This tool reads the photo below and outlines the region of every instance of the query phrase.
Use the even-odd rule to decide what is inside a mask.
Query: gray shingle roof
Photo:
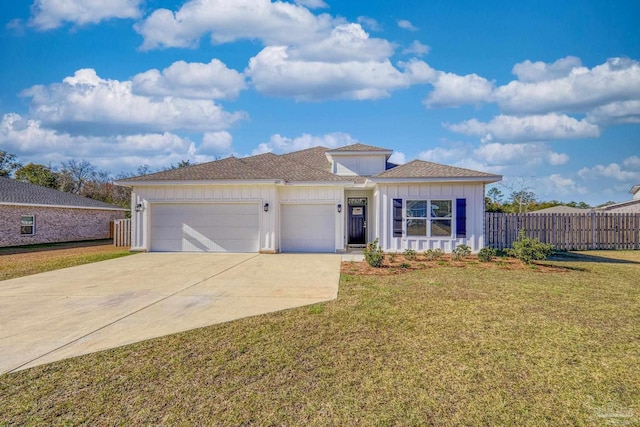
[[[320,149],[311,152],[298,154],[306,163],[293,160],[295,157],[288,155],[277,155],[269,153],[243,158],[232,157],[207,163],[169,170],[122,180],[120,182],[132,181],[136,182],[153,181],[218,180],[282,180],[291,182],[344,181],[353,181],[353,178],[335,176],[329,171],[325,167],[326,158],[322,152],[323,159],[319,156]],[[319,168],[311,166],[313,161],[323,160]],[[324,147],[319,148],[326,151]]]
[[[331,164],[326,155],[336,151],[340,152],[366,151],[370,152],[381,151],[387,152],[391,150],[359,144],[354,144],[334,150],[323,147],[315,147],[281,155],[269,153],[242,158],[231,157],[206,163],[125,179],[118,182],[125,184],[129,182],[178,181],[234,180],[282,180],[288,182],[349,182],[363,185],[368,178],[361,176],[338,176],[331,173]],[[502,178],[498,175],[418,160],[402,165],[387,164],[387,170],[371,178],[422,178],[426,179],[441,178],[477,178],[484,181],[497,181]]]
[[[445,165],[419,160],[414,160],[403,165],[400,165],[374,176],[374,178],[489,178],[502,179],[499,175],[492,174],[468,169]]]
[[[59,191],[49,188],[27,183],[4,177],[0,177],[0,204],[4,203],[34,205],[44,205],[59,206],[81,208],[106,209],[116,209],[127,210],[127,209],[95,200],[73,194]]]
[[[353,144],[346,146],[340,147],[335,149],[329,150],[329,153],[340,152],[352,152],[356,151],[365,152],[374,152],[376,151],[389,152],[393,150],[373,146],[359,143],[355,143],[357,144]]]

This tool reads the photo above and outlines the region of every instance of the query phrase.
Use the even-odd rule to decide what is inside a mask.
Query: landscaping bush
[[[526,236],[524,229],[521,229],[519,235],[518,240],[513,243],[513,247],[507,250],[508,255],[516,258],[525,264],[530,264],[535,260],[544,260],[553,253],[554,249],[553,245],[540,242],[536,237],[532,239]]]
[[[490,262],[495,258],[497,254],[497,250],[493,248],[489,247],[483,247],[478,253],[478,257],[479,261],[484,262]]]
[[[406,260],[411,261],[415,260],[417,256],[417,252],[415,250],[411,249],[406,249],[405,251],[404,249],[403,255]]]
[[[455,260],[461,260],[466,257],[468,257],[471,253],[471,248],[467,245],[462,244],[455,247],[455,248],[452,252],[453,256]]]
[[[365,260],[371,267],[375,267],[377,268],[382,267],[383,262],[384,258],[384,254],[381,248],[378,244],[379,239],[375,239],[374,242],[367,244],[367,245],[363,252]]]
[[[427,260],[432,261],[436,260],[440,258],[444,255],[444,251],[442,249],[436,248],[438,249],[429,249],[424,252],[424,254]]]

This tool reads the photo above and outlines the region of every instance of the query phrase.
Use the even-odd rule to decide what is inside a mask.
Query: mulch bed
[[[365,261],[358,262],[348,261],[342,261],[341,270],[342,274],[359,275],[366,275],[385,276],[402,274],[415,271],[446,267],[463,268],[475,268],[509,270],[531,270],[544,273],[557,272],[566,272],[571,270],[563,267],[539,263],[535,263],[531,265],[526,265],[514,258],[500,257],[496,258],[490,262],[480,262],[476,256],[470,256],[462,260],[454,260],[450,255],[446,255],[435,261],[429,261],[423,256],[418,255],[415,260],[408,260],[401,254],[397,254],[392,263],[387,255],[381,268],[370,267]]]

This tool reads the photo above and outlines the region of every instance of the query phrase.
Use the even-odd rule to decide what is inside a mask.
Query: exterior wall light
[[[340,213],[342,212],[342,204],[339,203],[337,206],[337,212]]]
[[[135,205],[135,212],[141,212],[143,210],[143,206],[142,203],[139,203]]]
[[[268,212],[269,208],[269,203],[265,203],[263,207],[264,212]]]

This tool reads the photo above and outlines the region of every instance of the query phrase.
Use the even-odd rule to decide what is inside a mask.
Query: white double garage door
[[[260,215],[265,215],[259,203],[153,203],[150,216],[150,251],[179,252],[258,252],[260,248]],[[280,251],[285,252],[335,252],[335,213],[333,204],[282,204],[280,211]]]

